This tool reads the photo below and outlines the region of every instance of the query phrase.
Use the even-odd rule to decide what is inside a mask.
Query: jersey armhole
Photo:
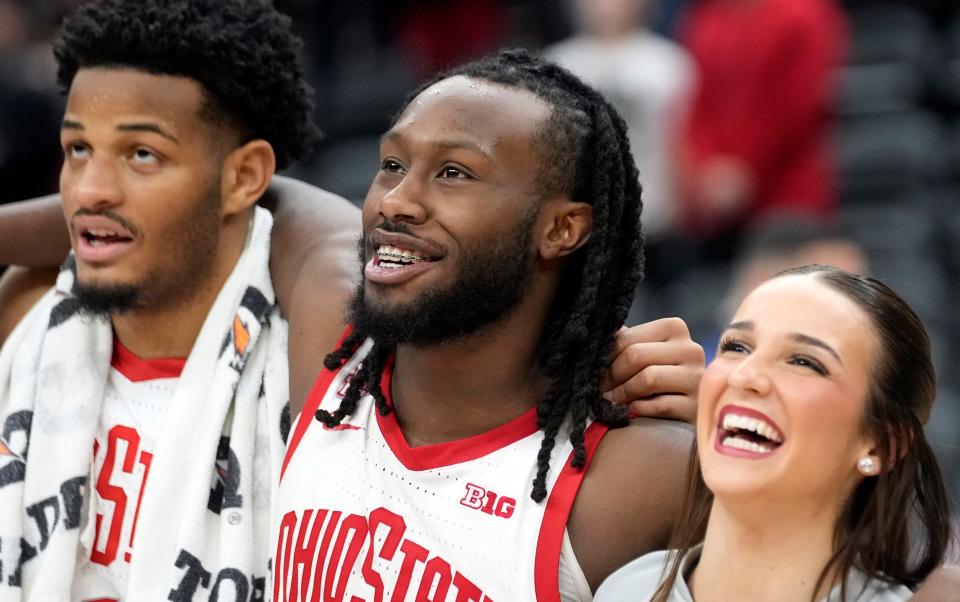
[[[585,575],[573,549],[569,534],[566,528],[564,530],[559,562],[558,582],[560,597],[566,602],[593,602],[594,597]]]

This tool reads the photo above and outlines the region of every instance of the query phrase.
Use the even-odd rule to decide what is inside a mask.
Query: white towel
[[[170,404],[140,508],[137,536],[130,567],[129,600],[265,600],[270,554],[269,515],[289,426],[286,327],[277,307],[268,269],[271,215],[257,207],[245,249],[211,309],[187,361]],[[93,442],[110,364],[113,334],[109,321],[78,313],[76,299],[70,295],[74,279],[73,260],[68,259],[55,287],[25,316],[0,352],[0,600],[69,601],[78,555],[89,557],[95,526],[89,492]]]

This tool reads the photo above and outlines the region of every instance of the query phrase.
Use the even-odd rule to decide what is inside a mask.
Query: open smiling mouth
[[[91,247],[98,247],[111,244],[127,243],[132,242],[132,238],[111,230],[105,229],[89,229],[81,232],[81,235]]]
[[[724,412],[721,418],[717,436],[717,446],[720,452],[733,451],[738,451],[737,455],[745,455],[750,456],[759,455],[764,456],[772,453],[783,444],[784,438],[781,432],[774,425],[758,415],[754,416],[732,409]]]
[[[396,285],[407,281],[430,269],[442,257],[429,255],[428,252],[384,243],[374,244],[372,256],[364,268],[364,275],[367,282],[383,285]]]

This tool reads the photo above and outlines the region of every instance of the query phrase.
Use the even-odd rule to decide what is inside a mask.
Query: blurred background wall
[[[680,314],[711,356],[716,335],[739,300],[756,283],[788,266],[813,262],[829,263],[882,278],[907,298],[923,318],[933,339],[941,390],[928,431],[950,481],[955,500],[960,500],[960,311],[960,176],[960,7],[952,0],[299,0],[276,0],[305,41],[306,60],[316,91],[316,121],[326,133],[313,158],[289,173],[360,203],[378,164],[378,138],[410,89],[441,68],[508,45],[541,50],[603,90],[625,117],[644,186],[648,276],[640,287],[630,320],[635,322]],[[50,41],[61,18],[83,0],[0,0],[0,203],[56,191],[60,159],[58,125],[64,101],[55,86]]]

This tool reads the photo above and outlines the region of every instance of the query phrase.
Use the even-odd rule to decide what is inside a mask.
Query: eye
[[[404,173],[404,168],[400,163],[393,159],[386,159],[381,162],[381,170],[387,173],[391,173],[400,174]]]
[[[789,364],[811,369],[818,374],[825,376],[829,374],[828,372],[822,363],[811,357],[804,355],[796,355],[791,357],[788,361]]]
[[[132,154],[132,159],[135,163],[143,165],[156,165],[159,161],[159,157],[153,152],[145,148],[136,148]]]
[[[83,144],[77,143],[68,143],[64,149],[65,155],[70,159],[85,159],[89,157],[90,151],[89,147]]]
[[[719,352],[726,352],[741,353],[745,354],[750,352],[749,347],[741,340],[734,338],[723,338],[718,346]]]
[[[461,168],[453,165],[445,166],[440,170],[438,175],[440,178],[453,179],[473,179],[473,177]]]

